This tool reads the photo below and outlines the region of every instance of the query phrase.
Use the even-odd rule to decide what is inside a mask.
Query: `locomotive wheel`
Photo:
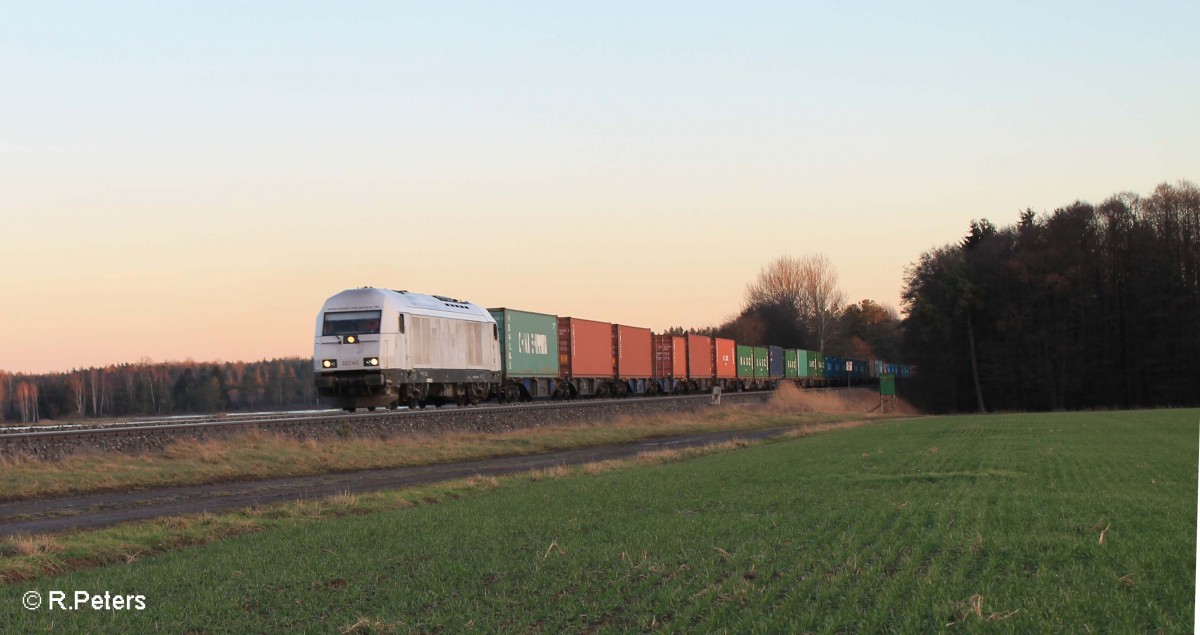
[[[409,396],[406,401],[406,404],[409,410],[414,410],[418,408],[418,402],[415,396]]]
[[[372,412],[376,411],[376,406],[368,406],[367,409],[368,411]]]

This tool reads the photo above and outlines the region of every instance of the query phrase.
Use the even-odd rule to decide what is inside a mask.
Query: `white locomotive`
[[[500,342],[496,321],[485,309],[471,303],[446,297],[366,287],[343,291],[326,300],[317,318],[314,354],[314,372],[319,397],[333,400],[338,406],[351,411],[359,407],[393,409],[402,404],[412,408],[449,403],[474,404],[487,399],[501,382]]]

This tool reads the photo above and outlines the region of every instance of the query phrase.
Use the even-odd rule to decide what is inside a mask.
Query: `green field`
[[[1193,621],[1199,410],[1164,410],[1141,412],[933,418],[873,424],[682,461],[537,480],[514,477],[483,493],[393,512],[304,523],[132,562],[5,587],[0,623],[15,631],[318,632],[443,632],[643,630],[761,632],[1191,632]],[[145,595],[145,611],[25,611],[20,598],[28,590]]]

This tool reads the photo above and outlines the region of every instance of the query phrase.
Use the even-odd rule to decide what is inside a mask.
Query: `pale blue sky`
[[[1096,202],[1119,191],[1146,193],[1159,182],[1200,178],[1198,3],[827,3],[282,3],[71,3],[0,5],[0,207],[10,271],[0,282],[0,330],[31,334],[28,340],[0,343],[0,369],[41,371],[152,358],[241,359],[310,354],[312,318],[324,298],[343,288],[367,284],[455,295],[480,302],[663,328],[714,324],[737,310],[745,286],[763,263],[779,255],[824,252],[837,264],[847,296],[898,305],[903,268],[926,249],[959,238],[974,216],[1011,224],[1020,209],[1050,210],[1079,198]]]

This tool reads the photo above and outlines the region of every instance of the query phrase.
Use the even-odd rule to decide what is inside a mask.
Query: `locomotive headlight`
[[[332,359],[326,359],[322,361],[322,367],[326,369],[331,369],[337,367],[337,361]]]
[[[374,367],[379,365],[379,359],[376,357],[370,357],[368,358],[364,358],[364,365]]]
[[[358,343],[359,339],[356,335],[348,335],[345,339],[345,343],[351,344]]]

